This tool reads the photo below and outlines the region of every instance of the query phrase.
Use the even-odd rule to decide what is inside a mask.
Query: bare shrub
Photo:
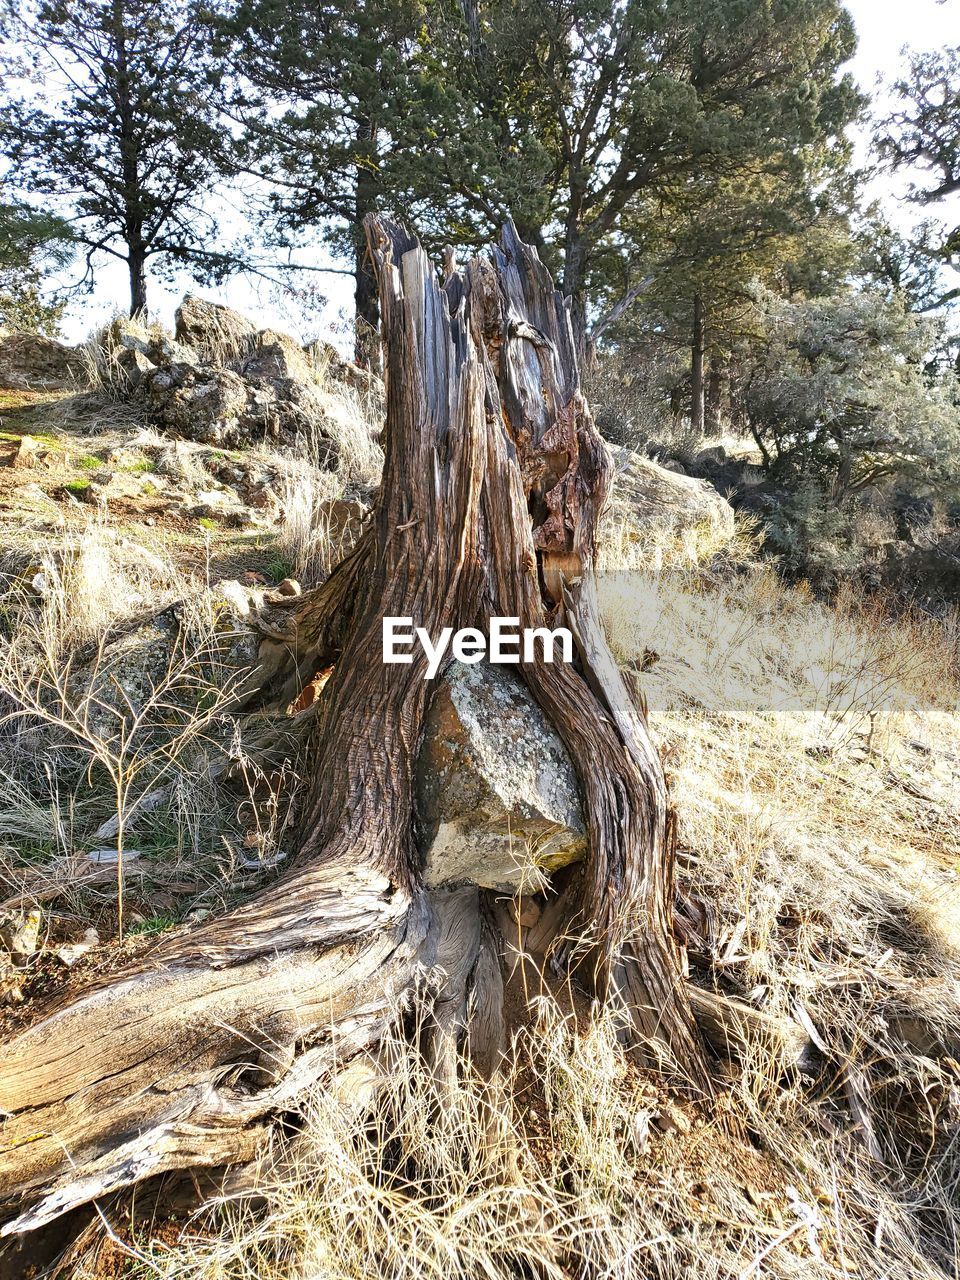
[[[135,811],[185,770],[197,771],[196,753],[228,706],[241,673],[224,662],[231,638],[219,628],[211,597],[193,592],[183,605],[176,630],[162,642],[170,647],[155,670],[128,669],[123,648],[114,646],[112,626],[149,595],[146,579],[125,573],[98,530],[92,530],[73,556],[50,560],[31,583],[16,582],[4,595],[7,626],[0,640],[0,751],[8,778],[23,795],[35,796],[44,777],[51,802],[20,803],[20,814],[43,813],[43,827],[63,846],[61,799],[68,797],[72,808],[90,809],[92,792],[106,798],[115,815],[111,829],[111,845],[116,864],[118,932],[123,933],[126,834]]]

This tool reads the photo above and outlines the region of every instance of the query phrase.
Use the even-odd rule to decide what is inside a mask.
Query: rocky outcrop
[[[510,892],[535,892],[542,882],[542,872],[576,861],[585,852],[586,838],[574,772],[564,746],[525,687],[508,669],[483,663],[469,666],[455,662],[440,682],[429,710],[416,779],[418,812],[421,820],[425,883],[432,886],[466,882]]]
[[[96,355],[104,382],[146,403],[152,426],[173,436],[218,448],[243,449],[266,440],[285,446],[306,440],[312,461],[335,470],[339,466],[344,439],[357,431],[373,433],[377,402],[375,398],[351,409],[353,420],[345,425],[341,420],[350,396],[336,398],[322,379],[330,377],[331,361],[325,362],[320,373],[315,351],[302,348],[291,336],[271,330],[260,330],[232,309],[187,296],[177,313],[176,338],[133,321],[117,320],[102,334]],[[337,357],[337,379],[344,384],[346,363]]]
[[[245,378],[260,381],[294,380],[307,385],[315,380],[315,369],[308,354],[288,335],[270,330],[264,330],[255,334],[250,343],[248,353],[230,364]]]
[[[250,406],[247,386],[239,375],[227,369],[176,364],[164,368],[154,369],[143,376],[156,424],[161,430],[201,443],[228,447],[250,442],[253,433],[248,411]]]
[[[132,319],[117,318],[101,336],[97,358],[112,362],[129,388],[134,389],[143,381],[148,379],[158,367],[197,366],[200,357],[191,348],[174,340],[157,328],[149,328]]]
[[[175,340],[194,349],[205,363],[216,365],[227,365],[247,354],[258,331],[257,326],[245,317],[225,305],[210,302],[188,294],[184,298],[175,315]]]
[[[83,378],[84,366],[80,352],[53,339],[35,334],[12,333],[0,339],[0,388],[21,390],[46,390],[71,389]]]
[[[652,459],[625,449],[614,450],[616,471],[612,496],[604,521],[607,532],[618,524],[636,532],[637,539],[655,533],[663,536],[681,537],[688,532],[702,532],[721,543],[734,534],[734,509],[710,483],[667,468]]]
[[[323,401],[315,385],[284,375],[240,373],[228,368],[174,364],[154,371],[144,378],[153,418],[160,429],[196,442],[231,448],[243,448],[267,440],[290,445],[300,437],[309,440],[315,461],[334,470],[339,462],[339,451]]]

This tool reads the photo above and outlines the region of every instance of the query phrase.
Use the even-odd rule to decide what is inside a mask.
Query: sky
[[[352,305],[352,281],[343,275],[314,275],[312,282],[327,298],[325,305],[306,309],[273,287],[246,277],[237,277],[211,290],[197,286],[185,274],[170,285],[154,280],[150,282],[151,315],[172,328],[174,309],[187,290],[221,301],[256,319],[262,326],[283,329],[304,341],[320,336],[332,341],[346,353],[350,348],[349,328]],[[960,0],[846,0],[859,36],[858,52],[848,67],[864,91],[875,95],[878,79],[892,81],[901,66],[905,45],[918,51],[960,43]],[[123,263],[108,263],[98,271],[95,292],[74,299],[63,322],[63,335],[69,341],[78,342],[122,309],[127,288]],[[909,183],[908,175],[891,182],[889,176],[875,184],[871,194],[885,202],[892,220],[906,229],[912,221],[937,211],[905,205],[901,198]],[[305,259],[317,266],[342,266],[320,248],[305,250]],[[227,225],[239,225],[240,214],[225,206],[222,221]],[[858,147],[859,158],[866,158],[868,143],[865,136]]]

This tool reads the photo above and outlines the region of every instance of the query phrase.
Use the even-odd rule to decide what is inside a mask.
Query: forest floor
[[[541,1001],[534,1024],[516,1038],[489,1126],[487,1097],[468,1072],[442,1107],[412,1050],[394,1045],[386,1099],[361,1122],[329,1095],[306,1098],[287,1151],[265,1165],[257,1196],[153,1224],[143,1198],[98,1224],[72,1266],[76,1277],[161,1276],[171,1280],[510,1277],[931,1277],[957,1275],[960,1244],[960,619],[890,609],[849,589],[830,604],[780,580],[744,535],[725,547],[686,538],[657,552],[634,542],[607,548],[600,592],[604,618],[616,657],[649,712],[679,810],[679,872],[690,979],[801,1030],[809,1048],[800,1063],[748,1027],[717,1067],[722,1102],[713,1114],[667,1099],[656,1075],[623,1057],[613,1016]],[[320,483],[326,504],[353,501],[348,489],[269,454],[174,448],[126,410],[74,397],[11,395],[0,406],[0,576],[4,629],[29,623],[32,645],[55,633],[55,652],[81,651],[150,611],[186,598],[216,636],[220,578],[261,586],[321,569],[337,556],[332,522],[303,507],[308,486]],[[28,752],[21,735],[0,757],[0,905],[35,936],[6,982],[8,1028],[167,932],[222,909],[251,884],[250,850],[262,858],[284,846],[283,812],[184,766],[159,807],[132,827],[126,940],[116,942],[116,866],[95,857],[115,804],[90,772],[89,751],[61,739]],[[250,506],[250,468],[272,477],[277,503]]]

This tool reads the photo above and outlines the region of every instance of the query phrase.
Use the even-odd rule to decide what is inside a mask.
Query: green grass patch
[[[211,517],[201,516],[198,520],[199,525],[206,530],[215,531],[219,529],[219,523]]]
[[[13,413],[25,412],[46,404],[53,403],[69,396],[71,392],[59,391],[37,391],[10,389],[0,389],[0,412]]]
[[[103,458],[90,454],[79,459],[78,465],[85,470],[101,470],[105,464]]]
[[[153,936],[164,932],[177,925],[178,921],[176,916],[168,912],[162,912],[129,925],[125,931],[128,936],[138,935],[143,936]]]
[[[162,806],[152,813],[143,815],[138,827],[136,845],[145,857],[158,861],[167,862],[176,860],[183,854],[183,844],[182,833],[176,815],[166,806]]]
[[[157,471],[157,463],[153,460],[146,457],[142,457],[125,464],[121,469],[126,472],[137,473],[151,473]]]
[[[18,431],[0,431],[0,441],[18,444],[26,435],[50,447],[60,447],[60,441],[53,433],[43,430],[36,430],[31,428],[30,430]]]
[[[8,846],[12,862],[16,864],[37,867],[42,867],[63,853],[54,840],[25,837],[21,837],[10,842]]]
[[[265,565],[264,570],[266,574],[274,580],[278,582],[293,575],[294,565],[282,557],[279,556],[272,559]]]
[[[87,492],[91,486],[90,480],[85,478],[76,478],[65,483],[64,488],[69,492],[75,494],[79,494]]]

